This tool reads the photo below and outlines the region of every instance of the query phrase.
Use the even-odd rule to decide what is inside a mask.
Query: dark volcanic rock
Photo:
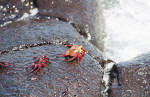
[[[110,97],[150,97],[150,53],[146,53],[148,54],[144,54],[135,58],[135,59],[128,61],[119,63],[119,67],[120,77],[120,82],[122,86],[117,88],[115,87],[112,88],[112,92]]]
[[[0,73],[0,96],[3,97],[11,96],[24,97],[63,97],[100,97],[100,82],[102,78],[102,74],[100,64],[94,59],[98,57],[101,61],[103,58],[100,52],[89,43],[82,37],[76,31],[71,25],[60,21],[52,20],[42,21],[26,21],[25,23],[13,24],[8,27],[1,29],[0,38],[0,43],[1,45],[0,50],[3,51],[9,48],[9,52],[0,55],[0,61],[7,61],[14,64],[13,66],[6,68],[1,68]],[[64,58],[60,58],[56,59],[56,55],[62,54],[68,49],[62,45],[66,43],[74,44],[78,45],[82,45],[88,51],[83,58],[80,64],[76,64],[65,62]],[[50,58],[51,64],[50,63],[44,68],[42,68],[41,72],[33,73],[26,75],[27,72],[32,69],[26,67],[32,64],[33,60],[32,61],[33,57],[42,55],[46,55]],[[16,47],[20,47],[20,45],[25,44],[39,44],[47,41],[51,44],[47,44],[21,49],[17,51],[12,51],[12,48]]]
[[[39,8],[39,12],[41,15],[45,15],[59,18],[59,19],[70,22],[71,23],[77,28],[80,33],[84,35],[88,33],[90,33],[92,37],[92,38],[91,42],[101,50],[103,50],[103,46],[104,30],[104,23],[101,9],[100,0],[37,0],[37,4]]]
[[[23,16],[27,16],[28,13],[28,15],[32,13],[30,12],[34,7],[32,0],[0,0],[0,24],[2,24],[4,25],[11,22],[16,20],[22,17]],[[1,28],[2,25],[0,25]]]

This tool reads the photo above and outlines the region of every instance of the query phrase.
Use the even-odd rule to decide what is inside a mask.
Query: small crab
[[[0,62],[0,67],[5,67],[13,65],[7,62]]]
[[[28,73],[32,73],[33,71],[37,71],[41,70],[42,67],[45,67],[49,60],[50,59],[46,56],[44,56],[40,57],[42,56],[38,56],[33,58],[34,61],[31,66],[32,68],[32,70]]]
[[[76,59],[78,60],[78,62],[82,60],[82,55],[83,57],[86,51],[85,50],[82,46],[72,45],[65,45],[66,47],[70,47],[69,48],[65,53],[65,54],[57,56],[60,57],[64,57],[69,58],[65,61],[72,61]]]

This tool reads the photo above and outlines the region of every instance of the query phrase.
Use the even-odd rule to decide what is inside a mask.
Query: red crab
[[[5,67],[13,65],[7,62],[0,62],[0,67]]]
[[[33,71],[37,71],[41,70],[41,68],[46,66],[46,65],[49,60],[50,59],[46,56],[41,56],[43,57],[37,56],[39,57],[34,57],[33,59],[34,61],[31,66],[32,68],[32,70],[28,73],[32,73]]]
[[[84,56],[85,52],[86,52],[84,48],[82,46],[72,45],[66,45],[64,46],[70,47],[65,53],[65,54],[57,56],[60,57],[65,57],[70,58],[66,60],[68,61],[72,61],[76,59],[78,60],[78,62],[82,60],[82,56]]]

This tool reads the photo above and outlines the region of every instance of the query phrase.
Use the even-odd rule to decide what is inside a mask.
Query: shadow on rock
[[[119,79],[120,78],[121,87],[117,88],[118,87],[112,87],[112,92],[110,97],[149,97],[150,95],[150,90],[149,92],[150,88],[150,53],[145,53],[147,54],[143,54],[131,60],[124,62],[122,62],[118,63],[118,66],[120,75]]]

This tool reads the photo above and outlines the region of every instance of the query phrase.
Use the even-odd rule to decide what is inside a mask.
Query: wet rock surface
[[[105,35],[104,30],[104,23],[101,6],[100,4],[100,0],[37,0],[37,4],[39,9],[39,14],[42,15],[50,16],[58,18],[61,20],[66,21],[74,25],[74,26],[78,31],[81,34],[87,37],[87,36],[90,37],[86,34],[90,33],[91,35],[91,42],[101,50],[103,50],[103,40]]]
[[[119,77],[121,85],[120,87],[114,87],[117,85],[113,85],[111,95],[110,97],[150,97],[150,90],[149,92],[150,88],[150,53],[146,53],[148,54],[144,54],[137,57],[132,60],[124,62],[120,62],[118,65],[120,77]]]
[[[102,75],[103,75],[101,66],[103,62],[103,58],[100,51],[86,40],[79,34],[81,34],[87,37],[89,32],[91,35],[91,42],[101,50],[103,50],[103,40],[104,36],[103,17],[100,10],[98,0],[32,0],[0,0],[0,24],[6,24],[16,20],[28,14],[32,15],[31,11],[34,7],[38,7],[41,16],[50,16],[48,21],[44,19],[36,20],[31,20],[29,19],[25,21],[15,22],[7,26],[0,28],[0,61],[5,61],[15,64],[7,68],[0,68],[0,97],[8,97],[12,96],[23,97],[48,97],[46,96],[55,97],[101,97],[101,87]],[[150,54],[148,53],[140,56],[132,60],[127,61],[118,63],[119,75],[119,80],[122,86],[118,86],[117,81],[113,82],[111,88],[110,97],[150,97],[150,60]],[[68,49],[64,47],[64,44],[71,44],[82,45],[88,51],[83,58],[80,64],[74,63],[69,63],[64,60],[64,58],[56,58],[56,55],[63,54]],[[33,57],[47,55],[50,59],[50,61],[44,69],[43,67],[41,72],[33,73],[26,75],[32,69],[27,67],[33,63]],[[55,20],[51,18],[57,18]]]
[[[9,48],[9,52],[0,55],[0,61],[7,61],[14,64],[13,66],[6,68],[0,68],[0,96],[3,97],[13,96],[22,97],[48,97],[46,96],[53,97],[73,97],[71,96],[78,97],[100,97],[100,82],[102,78],[102,70],[99,62],[94,59],[99,57],[99,60],[103,60],[101,52],[89,43],[81,36],[76,31],[70,24],[59,21],[53,20],[40,20],[34,21],[36,20],[29,20],[31,21],[26,21],[22,23],[15,23],[5,27],[1,28],[0,39],[0,45],[1,43],[0,51],[3,51]],[[56,55],[62,54],[68,49],[63,46],[67,43],[71,44],[82,45],[88,51],[83,58],[83,59],[79,64],[73,63],[69,63],[64,60],[64,58],[56,58]],[[33,63],[33,57],[37,56],[41,56],[46,54],[50,59],[50,61],[45,68],[42,68],[41,72],[33,73],[26,75],[32,68],[26,68]],[[49,44],[40,45],[38,46],[21,49],[14,51],[10,48],[18,47],[23,44],[27,45],[28,44],[40,44],[44,42],[48,42],[49,40]]]
[[[104,43],[105,32],[104,31],[104,23],[101,6],[100,0],[1,0],[0,3],[0,27],[2,27],[15,21],[21,21],[19,20],[27,19],[27,17],[40,16],[35,18],[37,18],[45,16],[48,16],[48,18],[54,18],[58,19],[62,21],[68,22],[74,26],[78,32],[88,39],[97,47],[102,51],[103,51]],[[39,15],[38,13],[39,11]]]

